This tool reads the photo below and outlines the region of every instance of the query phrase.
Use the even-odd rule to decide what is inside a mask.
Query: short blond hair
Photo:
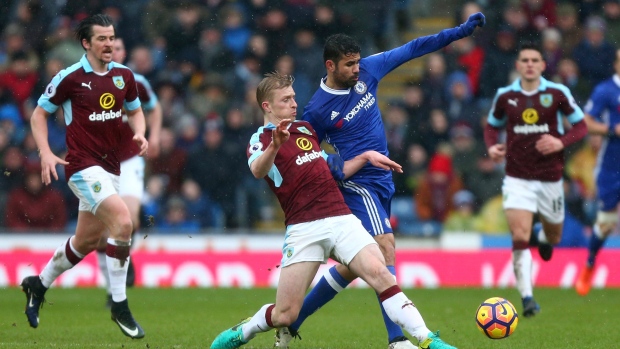
[[[265,101],[271,101],[272,97],[272,90],[282,89],[293,85],[294,80],[293,76],[284,74],[275,71],[270,73],[266,73],[264,78],[259,84],[257,88],[256,95],[257,102],[262,111],[262,103]]]

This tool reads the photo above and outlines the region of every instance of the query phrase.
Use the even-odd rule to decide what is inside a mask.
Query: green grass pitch
[[[252,315],[264,304],[275,300],[275,289],[129,289],[128,294],[132,312],[147,332],[143,340],[132,340],[122,335],[104,307],[105,296],[103,289],[52,289],[47,293],[48,302],[40,312],[41,322],[38,329],[30,328],[23,313],[25,297],[19,288],[0,288],[0,348],[208,348],[216,335],[221,331]],[[516,331],[511,337],[500,340],[490,340],[476,329],[474,313],[479,303],[492,296],[508,298],[520,312],[521,306],[517,291],[513,289],[444,288],[440,289],[409,289],[404,291],[418,307],[431,331],[440,329],[442,338],[459,348],[493,349],[570,348],[617,348],[619,338],[617,328],[620,321],[620,289],[595,290],[587,297],[580,297],[571,289],[535,289],[535,295],[543,311],[533,319],[520,318]],[[387,348],[386,337],[375,296],[370,289],[348,289],[306,321],[301,330],[302,341],[294,341],[293,348]],[[245,348],[272,348],[274,331],[256,336]]]

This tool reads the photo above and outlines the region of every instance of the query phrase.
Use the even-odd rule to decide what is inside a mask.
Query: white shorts
[[[79,211],[88,211],[95,214],[100,203],[111,195],[118,194],[119,186],[119,176],[109,173],[99,166],[93,166],[80,171],[73,174],[69,180],[68,184],[70,188],[79,200]]]
[[[143,157],[139,156],[135,156],[122,162],[121,163],[120,187],[119,192],[119,196],[129,196],[134,197],[140,200],[143,198],[144,190],[144,178],[145,162]]]
[[[553,224],[557,224],[564,221],[564,196],[563,181],[551,182],[545,182],[534,180],[527,180],[506,176],[503,182],[502,190],[503,194],[503,209],[520,209],[538,213],[545,218],[546,221]]]
[[[318,261],[325,264],[329,257],[347,266],[361,249],[368,245],[377,243],[363,226],[360,220],[351,214],[341,216],[331,217],[310,222],[289,225],[285,236],[281,266],[285,267],[295,263],[311,261]]]

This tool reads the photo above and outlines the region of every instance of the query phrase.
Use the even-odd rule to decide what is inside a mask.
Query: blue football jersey
[[[365,57],[360,60],[360,70],[358,83],[353,87],[345,90],[335,90],[328,87],[322,78],[319,88],[304,109],[302,119],[308,121],[316,131],[320,141],[326,140],[339,153],[343,160],[349,160],[366,151],[373,150],[389,157],[385,132],[380,111],[377,102],[377,89],[379,81],[387,74],[399,66],[408,61],[439,49],[453,41],[462,38],[458,27],[444,30],[436,34],[419,38],[392,50]],[[360,184],[370,186],[382,191],[388,190],[392,196],[394,189],[391,172],[367,164],[347,180]]]
[[[607,124],[610,130],[614,128],[620,121],[620,76],[614,75],[613,77],[602,82],[597,85],[591,95],[584,109],[584,111],[598,121]],[[611,137],[609,138],[604,138],[603,143],[598,158],[597,171],[612,174],[620,174],[620,137]]]

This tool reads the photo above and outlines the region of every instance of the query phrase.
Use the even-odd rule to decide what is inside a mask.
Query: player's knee
[[[618,223],[618,215],[615,211],[609,212],[603,211],[599,211],[597,214],[596,222],[601,232],[606,236],[614,230]]]

